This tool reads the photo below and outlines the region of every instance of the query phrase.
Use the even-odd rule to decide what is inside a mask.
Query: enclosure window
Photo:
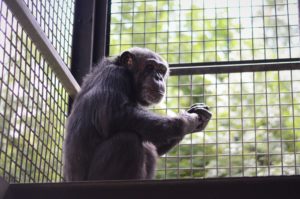
[[[67,66],[70,67],[71,63],[71,51],[73,30],[74,10],[74,6],[75,0],[51,0],[53,1],[45,0],[24,0],[31,13],[35,18],[39,24],[41,28],[49,39]]]
[[[234,0],[170,0],[166,1],[154,0],[149,1],[137,0],[111,0],[111,15],[109,49],[109,55],[114,56],[124,50],[134,46],[147,47],[161,54],[174,67],[179,64],[183,67],[175,73],[179,76],[171,76],[168,82],[167,96],[162,104],[152,109],[159,114],[174,115],[183,110],[187,110],[190,105],[197,102],[203,102],[209,105],[213,113],[213,117],[205,131],[186,136],[184,140],[170,152],[160,159],[157,170],[157,179],[250,176],[291,175],[300,174],[300,70],[288,70],[278,71],[279,65],[274,64],[274,70],[259,72],[216,73],[207,71],[203,74],[179,75],[182,73],[186,74],[184,66],[199,67],[197,64],[205,67],[205,63],[209,64],[221,62],[225,65],[245,61],[250,64],[270,61],[275,62],[284,60],[291,63],[300,57],[300,50],[298,18],[298,4],[296,0],[281,1],[267,0],[254,0],[250,1]]]
[[[298,6],[296,0],[281,1],[269,0],[251,0],[247,1],[233,0],[170,0],[166,1],[154,0],[147,1],[141,0],[112,0],[111,7],[110,41],[109,46],[109,55],[116,55],[120,52],[133,46],[147,47],[159,53],[171,63],[186,63],[230,61],[251,60],[263,60],[289,58],[296,58],[300,57],[299,38],[298,15]]]
[[[156,179],[225,177],[246,176],[295,175],[300,174],[300,68],[300,49],[298,15],[298,1],[293,0],[117,0],[110,0],[109,19],[106,48],[109,56],[114,56],[127,49],[134,46],[146,47],[162,55],[170,64],[172,72],[167,84],[167,95],[161,104],[151,108],[159,114],[174,115],[189,108],[192,103],[203,102],[210,106],[213,117],[205,131],[186,136],[180,144],[167,154],[159,159]],[[78,85],[70,81],[72,88],[66,86],[60,75],[54,73],[55,69],[45,54],[38,50],[41,44],[28,34],[29,28],[11,12],[4,1],[0,0],[0,176],[9,182],[49,182],[62,181],[62,147],[68,108],[70,90],[75,95],[79,89]],[[76,0],[41,0],[15,1],[23,5],[36,21],[37,25],[53,46],[49,45],[55,56],[62,59],[61,64],[70,67],[73,35],[74,5]],[[231,65],[248,64],[246,73],[242,65],[233,73],[225,70]],[[260,64],[272,62],[272,67],[268,67],[268,71],[261,71]],[[222,71],[215,70],[216,66],[222,67]],[[201,70],[205,67],[212,70]],[[198,69],[188,71],[187,68]],[[285,67],[281,68],[284,61]]]
[[[62,180],[62,148],[64,128],[67,115],[68,101],[68,94],[63,87],[50,67],[43,55],[37,50],[37,46],[26,32],[5,3],[1,0],[0,5],[0,88],[1,92],[0,99],[0,176],[9,182],[50,182]],[[54,15],[61,15],[62,9],[53,13],[49,7],[58,5],[60,1],[53,1],[44,5],[44,1],[26,1],[42,27],[48,35],[66,63],[69,63],[70,40],[63,21],[56,21]],[[69,28],[71,26],[70,21],[65,21]],[[64,37],[59,31],[65,32]]]
[[[187,109],[192,103],[203,102],[209,105],[213,113],[213,117],[205,132],[196,133],[185,137],[182,143],[165,156],[160,159],[156,178],[181,178],[247,176],[292,175],[300,173],[300,80],[300,70],[288,70],[284,71],[255,72],[223,74],[214,74],[179,76],[172,76],[168,83],[168,90],[166,99],[161,107],[156,107],[155,111],[171,115]]]

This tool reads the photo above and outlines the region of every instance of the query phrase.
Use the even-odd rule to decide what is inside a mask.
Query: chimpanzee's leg
[[[134,179],[144,179],[146,176],[145,165],[144,148],[142,142],[136,134],[130,133],[122,132],[108,140],[100,144],[95,151],[91,162],[88,176],[88,180],[111,180]]]
[[[155,174],[156,162],[158,156],[157,153],[156,148],[152,143],[148,142],[143,142],[143,144],[145,155],[145,164],[146,174],[145,178],[147,179],[151,179],[153,178]]]

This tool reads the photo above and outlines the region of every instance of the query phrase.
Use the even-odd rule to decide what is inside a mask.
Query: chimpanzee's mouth
[[[150,105],[152,104],[156,104],[160,102],[162,99],[165,93],[156,89],[150,88],[146,88],[145,88],[143,93],[142,91],[142,97],[143,101]]]
[[[164,92],[157,89],[149,88],[147,88],[147,90],[150,94],[163,96],[165,93]]]

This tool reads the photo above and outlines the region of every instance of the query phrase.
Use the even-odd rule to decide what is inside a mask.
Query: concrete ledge
[[[193,198],[214,199],[219,198],[256,199],[260,198],[269,199],[279,198],[284,199],[300,198],[300,176],[281,176],[277,177],[253,177],[210,179],[188,180],[164,180],[158,181],[154,180],[148,181],[122,181],[82,182],[60,183],[22,184],[11,184],[8,189],[9,194],[5,199],[19,198],[42,199],[67,199],[71,198],[94,199],[105,198],[103,199],[118,198],[136,198],[143,199],[154,198],[175,199],[180,198],[185,199]]]

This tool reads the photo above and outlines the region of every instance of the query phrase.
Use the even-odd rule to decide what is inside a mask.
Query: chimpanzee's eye
[[[160,65],[157,69],[157,72],[163,75],[165,75],[167,71],[166,67],[164,65]]]

